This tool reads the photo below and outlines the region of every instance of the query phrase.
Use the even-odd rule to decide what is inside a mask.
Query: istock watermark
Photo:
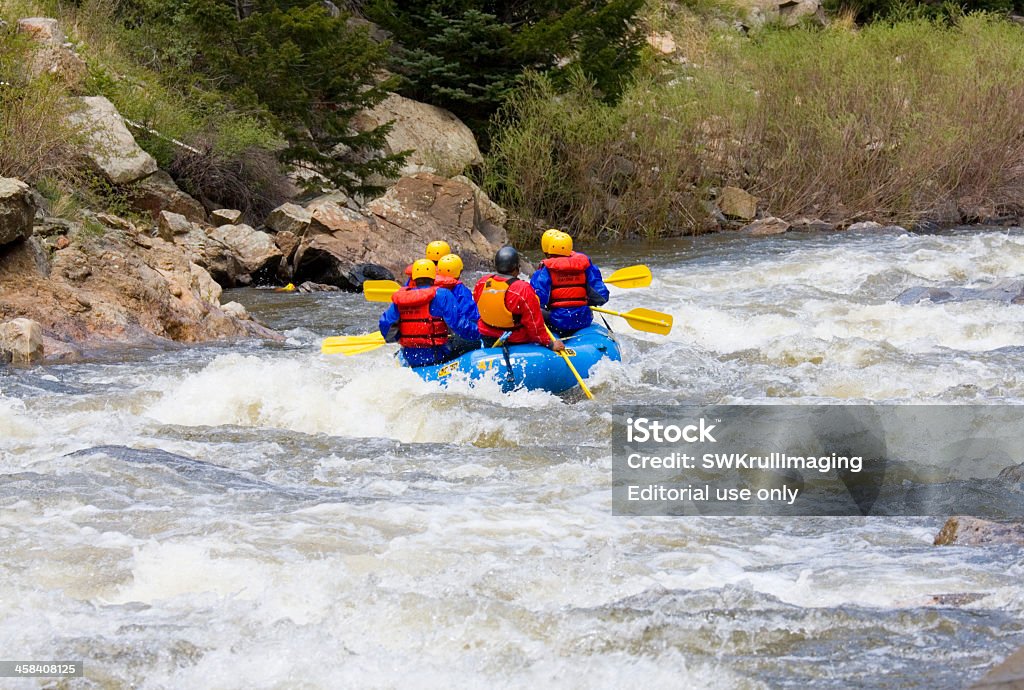
[[[959,514],[993,518],[1024,517],[1024,406],[998,405],[751,405],[683,406],[615,406],[613,413],[613,513],[620,515],[852,516],[875,515],[944,516]]]

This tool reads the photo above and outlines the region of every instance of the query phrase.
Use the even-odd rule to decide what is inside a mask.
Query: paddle
[[[342,354],[348,356],[355,355],[374,350],[385,344],[384,338],[378,332],[359,335],[349,336],[336,336],[325,338],[321,347],[322,354]]]
[[[592,311],[623,317],[631,327],[639,331],[654,333],[661,335],[668,335],[673,325],[673,319],[672,315],[643,308],[637,308],[624,313],[598,307],[591,307]]]
[[[649,286],[652,281],[652,275],[650,269],[644,265],[636,265],[617,270],[608,277],[603,279],[603,282],[614,285],[620,288],[640,288]]]
[[[401,285],[395,281],[389,280],[367,280],[362,283],[364,295],[366,300],[372,302],[391,302],[391,297],[393,293],[401,289]]]
[[[572,363],[567,353],[564,350],[558,353],[564,360],[588,399],[593,399],[593,395]],[[550,329],[545,326],[545,329],[553,340],[556,336],[552,333]]]

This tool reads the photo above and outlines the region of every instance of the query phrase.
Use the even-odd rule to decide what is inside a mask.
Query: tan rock
[[[272,210],[264,222],[265,226],[277,233],[288,232],[300,237],[309,225],[312,218],[312,212],[302,207],[292,203],[286,203]]]
[[[32,233],[36,209],[36,205],[28,185],[18,179],[0,177],[0,246],[29,237]]]
[[[236,301],[232,301],[225,304],[221,307],[224,312],[239,319],[247,320],[251,318],[243,304]]]
[[[758,199],[740,188],[728,186],[722,189],[718,201],[718,207],[726,217],[744,220],[752,220],[756,217]]]
[[[1000,522],[965,516],[955,516],[948,519],[934,540],[934,545],[959,545],[974,546],[996,544],[1005,544],[1024,545],[1024,525],[1021,521],[1007,522]]]
[[[217,209],[210,214],[211,220],[215,226],[230,225],[238,223],[242,215],[241,211],[233,209]]]
[[[156,160],[139,147],[114,105],[106,98],[98,96],[76,98],[81,107],[70,116],[70,124],[78,129],[86,138],[85,153],[94,166],[113,184],[127,184],[148,176],[157,171]]]
[[[42,330],[39,324],[27,318],[17,318],[10,321],[0,324],[0,357],[9,356],[11,361],[15,363],[29,363],[42,360],[44,353]]]
[[[406,175],[415,173],[424,165],[446,175],[457,175],[467,167],[483,164],[483,158],[471,130],[452,113],[444,109],[405,98],[396,94],[391,94],[374,108],[358,114],[352,121],[352,126],[361,131],[366,131],[390,122],[395,123],[386,137],[386,153],[397,153],[411,149],[402,173]]]
[[[238,259],[244,271],[249,274],[257,274],[263,271],[273,276],[283,256],[281,250],[276,246],[271,236],[244,224],[225,225],[209,230],[208,235],[228,247]]]
[[[286,261],[290,261],[299,243],[299,238],[295,233],[288,231],[282,231],[276,233],[273,237],[275,243],[281,251]]]
[[[130,192],[130,202],[135,210],[147,213],[156,221],[161,211],[168,211],[182,215],[190,221],[196,223],[206,223],[207,213],[201,203],[180,189],[171,177],[165,172],[159,170],[132,185]]]
[[[174,242],[174,235],[185,235],[192,231],[194,225],[183,215],[167,211],[161,211],[157,220],[157,228],[159,236],[166,241]]]
[[[174,241],[185,253],[190,260],[208,272],[220,286],[233,287],[241,283],[247,272],[234,252],[222,243],[206,234],[202,229],[194,225],[192,230],[188,234],[175,236]]]
[[[676,52],[677,47],[673,35],[669,32],[662,32],[654,31],[647,35],[646,40],[649,46],[657,52],[664,55],[671,55]]]
[[[34,42],[60,45],[64,43],[65,39],[63,32],[59,29],[59,23],[55,18],[39,17],[30,17],[17,20],[16,28],[17,32],[29,36]]]
[[[754,221],[740,230],[754,236],[765,236],[782,234],[788,231],[790,227],[789,223],[781,219],[774,217],[768,217]]]

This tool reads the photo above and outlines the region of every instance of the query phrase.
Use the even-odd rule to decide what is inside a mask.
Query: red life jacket
[[[442,318],[431,315],[430,306],[438,288],[433,286],[427,288],[417,289],[408,285],[393,293],[392,300],[399,312],[399,343],[402,348],[427,348],[444,346],[448,343],[449,329]]]
[[[437,287],[443,288],[451,290],[459,284],[459,279],[449,276],[443,275],[439,275],[435,278],[434,285]]]
[[[550,309],[585,306],[589,303],[587,289],[586,269],[590,266],[590,262],[586,255],[573,251],[570,256],[561,256],[544,259],[542,263],[547,269],[551,278],[551,291],[547,306]]]

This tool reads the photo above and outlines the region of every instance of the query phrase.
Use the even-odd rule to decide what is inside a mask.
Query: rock
[[[1002,469],[997,477],[1000,480],[1012,483],[1024,483],[1024,463]]]
[[[418,166],[428,166],[446,175],[457,175],[467,167],[483,164],[483,158],[471,130],[453,114],[445,109],[411,100],[395,94],[391,94],[373,108],[357,114],[351,121],[353,127],[360,131],[366,131],[392,121],[394,125],[386,137],[385,153],[393,154],[408,150],[412,150],[402,171],[403,175],[415,174]]]
[[[228,337],[280,337],[253,321],[242,321],[224,312],[218,305],[219,288],[202,268],[192,263],[183,248],[158,238],[148,238],[150,248],[137,243],[138,235],[128,230],[109,226],[102,232],[75,232],[68,247],[52,256],[48,267],[41,264],[36,238],[14,245],[0,256],[0,321],[16,318],[30,318],[41,326],[49,357],[51,342],[65,344],[57,350],[73,353],[117,345],[143,345],[168,341],[197,342]],[[85,275],[83,269],[94,268]]]
[[[820,0],[787,0],[777,4],[777,11],[782,24],[789,27],[798,25],[806,17],[812,17],[819,26],[825,26],[827,22]]]
[[[811,232],[830,232],[836,229],[835,225],[820,219],[802,218],[793,221],[790,229],[794,231]]]
[[[980,679],[970,686],[968,690],[1019,690],[1024,687],[1024,647],[1014,652],[993,668]]]
[[[125,125],[121,116],[111,102],[102,96],[76,98],[82,107],[70,116],[71,124],[79,128],[86,138],[85,153],[91,162],[112,184],[127,184],[148,176],[157,171],[156,160],[140,148]]]
[[[445,239],[462,258],[467,271],[482,270],[489,267],[495,251],[508,240],[501,223],[505,213],[474,186],[459,178],[446,179],[429,173],[421,173],[402,179],[384,195],[368,203],[362,214],[328,201],[319,205],[313,213],[311,224],[301,240],[293,261],[295,280],[332,284],[347,289],[358,289],[364,277],[372,273],[376,276],[401,275],[410,258],[422,255],[424,246],[431,240]]]
[[[338,286],[316,283],[311,281],[307,281],[296,287],[296,292],[304,293],[327,292],[337,292],[341,290]]]
[[[657,52],[663,55],[670,55],[674,54],[677,48],[676,43],[672,34],[668,32],[662,32],[654,31],[647,35],[646,40],[649,46]]]
[[[948,519],[934,540],[934,544],[938,546],[949,545],[958,545],[973,546],[997,544],[1010,544],[1024,546],[1024,522],[997,522],[974,517],[960,516],[955,516]]]
[[[161,211],[157,220],[157,225],[158,235],[166,241],[173,242],[175,235],[186,235],[193,230],[193,225],[185,216],[167,211]]]
[[[61,45],[65,42],[65,37],[59,26],[57,19],[42,17],[19,18],[16,25],[17,32],[29,36],[34,42]]]
[[[295,233],[288,231],[283,231],[275,234],[273,237],[275,243],[282,253],[285,262],[290,262],[299,244],[299,238]]]
[[[295,236],[301,236],[309,225],[312,218],[312,212],[302,207],[292,203],[286,203],[271,211],[264,223],[267,228],[277,233],[291,233]]]
[[[758,199],[745,191],[736,187],[727,186],[722,189],[718,201],[718,206],[725,216],[745,220],[752,220],[756,217]]]
[[[55,242],[54,246],[56,250],[61,250],[67,248],[70,244],[70,240],[65,236],[59,236]]]
[[[217,209],[210,214],[211,220],[215,226],[230,225],[238,223],[242,215],[241,211],[230,209]]]
[[[754,236],[764,236],[782,234],[787,232],[790,227],[790,223],[778,218],[769,216],[765,218],[757,220],[750,224],[742,228],[742,231]]]
[[[135,183],[130,190],[130,203],[135,210],[147,213],[156,221],[161,211],[168,211],[182,215],[191,222],[205,223],[207,219],[206,211],[200,202],[178,188],[175,182],[165,171],[158,171]]]
[[[236,255],[245,273],[252,275],[254,280],[258,282],[265,281],[275,275],[283,254],[269,235],[244,224],[224,225],[208,231],[209,236],[225,245]]]
[[[225,304],[221,307],[224,312],[239,319],[247,320],[251,318],[243,304],[236,301],[232,301]]]
[[[940,287],[930,287],[922,286],[909,288],[898,295],[893,301],[905,305],[929,301],[934,303],[961,302],[980,300],[986,300],[1010,304],[1015,304],[1024,298],[1024,280],[1014,279],[1006,279],[986,288]]]
[[[200,227],[193,225],[191,230],[188,234],[175,236],[173,241],[184,251],[191,261],[206,270],[219,285],[225,287],[233,287],[241,284],[247,273],[240,260],[231,249],[221,242],[209,236]]]
[[[38,17],[20,19],[17,23],[17,32],[27,36],[35,44],[31,60],[28,66],[30,76],[37,77],[47,74],[57,77],[73,88],[80,86],[86,78],[88,71],[85,61],[67,45],[57,19]]]
[[[37,208],[28,185],[18,179],[0,177],[0,246],[29,237],[32,233],[34,220]]]
[[[7,357],[14,363],[29,363],[42,360],[44,353],[42,330],[39,324],[27,318],[17,318],[0,325],[0,355]]]
[[[861,222],[854,223],[847,227],[847,231],[855,232],[869,230],[875,230],[882,229],[884,226],[880,223],[873,221],[863,221]]]

